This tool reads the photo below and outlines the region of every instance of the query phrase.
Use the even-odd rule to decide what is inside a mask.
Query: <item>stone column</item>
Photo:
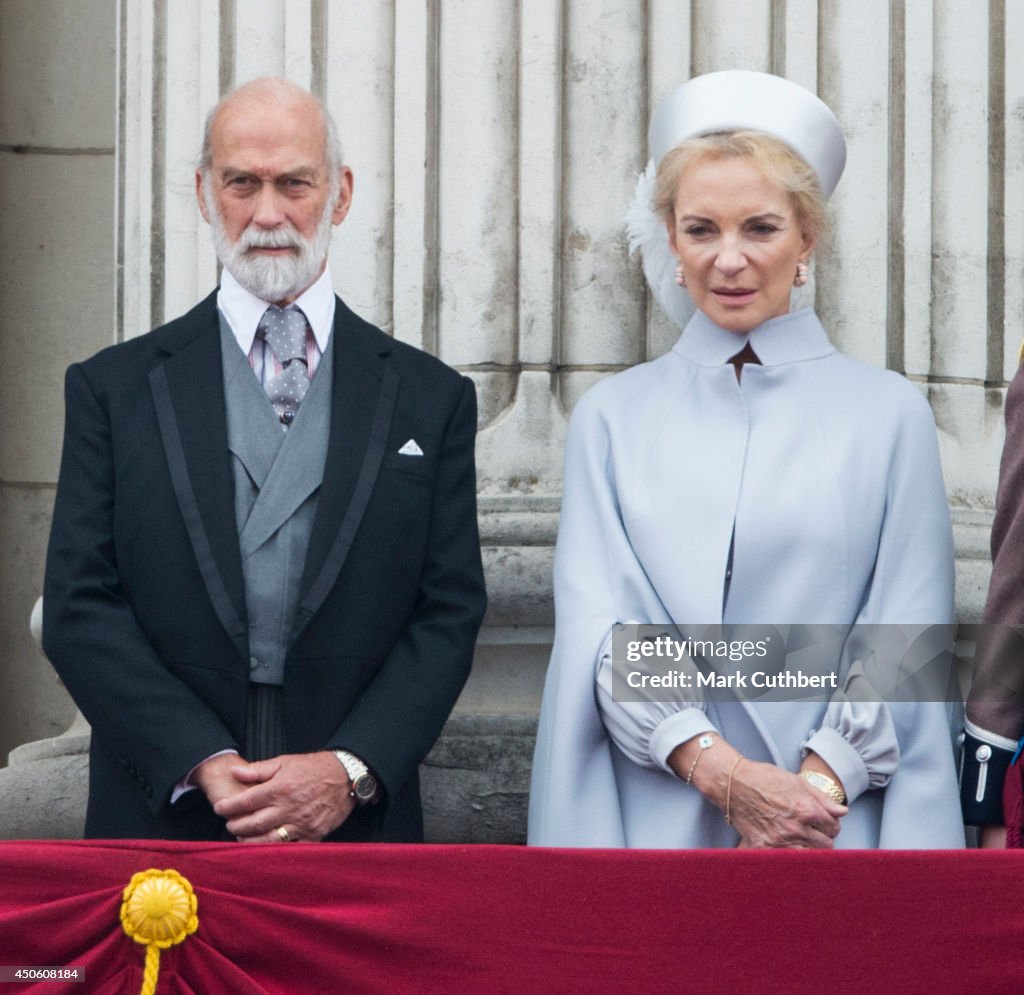
[[[4,0],[0,5],[0,273],[0,531],[0,759],[21,743],[58,734],[70,721],[75,709],[28,632],[27,620],[42,587],[43,564],[59,460],[63,419],[63,373],[67,366],[113,341],[113,211],[114,193],[116,0]]]

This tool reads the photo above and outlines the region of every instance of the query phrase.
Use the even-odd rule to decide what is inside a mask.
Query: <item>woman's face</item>
[[[745,334],[769,319],[787,313],[797,264],[808,260],[815,240],[800,228],[789,194],[748,157],[732,157],[701,161],[685,170],[677,187],[674,204],[675,221],[669,223],[670,244],[682,266],[688,291],[696,305],[719,327]]]

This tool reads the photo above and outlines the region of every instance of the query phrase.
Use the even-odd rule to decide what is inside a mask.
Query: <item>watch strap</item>
[[[336,749],[331,751],[345,769],[350,782],[349,796],[356,800],[358,804],[366,804],[376,800],[377,794],[377,783],[366,764],[353,754],[345,750]],[[364,794],[359,783],[366,781],[372,783],[372,791]]]

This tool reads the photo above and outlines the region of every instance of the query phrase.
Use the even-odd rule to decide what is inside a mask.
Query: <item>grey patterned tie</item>
[[[257,335],[264,338],[283,367],[279,374],[264,379],[265,390],[285,428],[291,425],[306,393],[310,383],[306,357],[306,346],[308,323],[302,311],[293,305],[283,308],[270,305],[259,322]]]

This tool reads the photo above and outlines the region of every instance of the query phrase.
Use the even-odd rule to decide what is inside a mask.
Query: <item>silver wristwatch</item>
[[[358,805],[364,805],[375,802],[378,797],[378,785],[376,779],[365,764],[350,752],[343,750],[333,750],[332,752],[346,770],[350,783],[349,795],[355,800]]]

